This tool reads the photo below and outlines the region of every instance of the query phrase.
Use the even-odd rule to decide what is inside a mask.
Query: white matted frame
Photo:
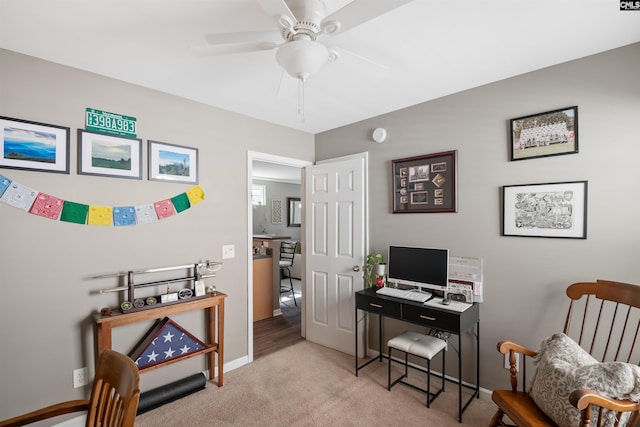
[[[566,182],[503,186],[503,236],[542,237],[587,239],[587,181]]]
[[[194,184],[198,184],[198,149],[189,147],[148,140],[148,147],[149,167],[148,176],[149,180],[189,183]]]
[[[128,138],[78,129],[78,174],[103,176],[119,178],[142,179],[142,139]]]
[[[0,116],[0,129],[2,133],[0,154],[0,167],[6,168],[69,174],[69,162],[70,128],[48,124]]]

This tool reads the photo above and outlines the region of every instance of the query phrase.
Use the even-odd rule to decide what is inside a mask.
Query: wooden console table
[[[217,384],[220,388],[223,384],[224,340],[224,301],[227,295],[216,291],[216,294],[172,303],[159,304],[154,307],[142,310],[122,313],[114,313],[108,316],[99,314],[94,315],[94,325],[96,349],[96,360],[103,350],[112,348],[112,328],[144,321],[158,319],[180,313],[204,309],[206,313],[206,323],[208,327],[208,337],[205,341],[206,347],[199,351],[194,352],[182,358],[170,360],[164,363],[141,369],[141,371],[150,370],[206,353],[209,360],[210,380],[214,380],[215,372],[215,360],[217,355],[218,376]]]

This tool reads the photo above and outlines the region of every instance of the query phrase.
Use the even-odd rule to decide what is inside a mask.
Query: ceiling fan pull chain
[[[298,114],[301,119],[301,123],[305,123],[305,112],[304,85],[304,79],[300,78],[298,78]]]

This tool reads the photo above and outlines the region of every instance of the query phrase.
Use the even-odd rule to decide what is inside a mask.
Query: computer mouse
[[[441,302],[444,305],[449,305],[451,303],[451,299],[447,298],[443,298]]]

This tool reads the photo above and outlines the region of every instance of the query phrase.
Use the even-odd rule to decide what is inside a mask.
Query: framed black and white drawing
[[[0,141],[1,147],[0,167],[14,169],[38,171],[69,174],[69,160],[70,128],[54,125],[0,116],[0,129],[3,135]]]
[[[119,178],[142,179],[142,139],[130,138],[87,131],[82,129],[78,129],[78,174],[103,176]]]
[[[148,140],[149,170],[149,180],[176,182],[198,184],[198,149],[194,148],[154,141]]]
[[[570,107],[521,117],[510,120],[510,161],[578,153],[578,106]]]
[[[546,183],[523,185],[513,185],[503,186],[502,196],[503,206],[503,236],[540,237],[587,239],[587,181],[574,181],[572,182]]]

